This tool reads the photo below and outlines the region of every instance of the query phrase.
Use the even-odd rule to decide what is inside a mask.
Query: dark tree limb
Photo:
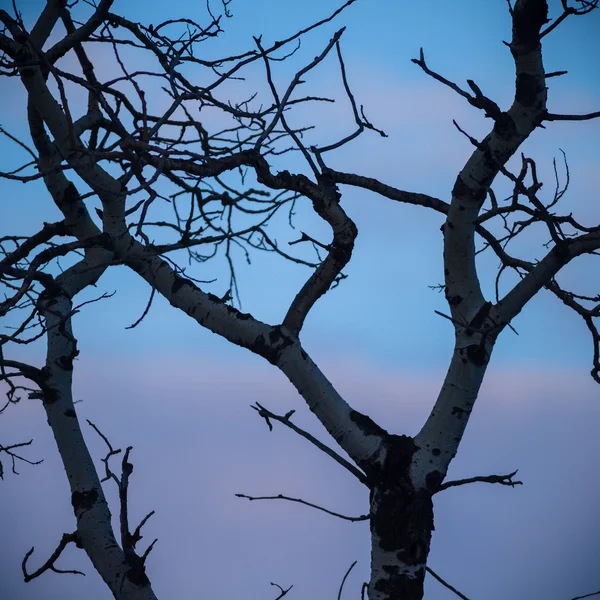
[[[431,575],[439,582],[448,589],[455,593],[457,596],[463,600],[469,600],[469,598],[467,597],[454,587],[443,579],[434,571],[430,567],[426,567],[426,571]]]
[[[35,461],[26,458],[18,454],[14,450],[17,448],[21,448],[32,444],[33,440],[28,440],[30,441],[12,444],[4,446],[5,445],[0,444],[0,454],[3,453],[10,457],[12,465],[12,473],[16,475],[20,474],[16,469],[16,463],[19,461],[32,465],[37,465],[42,463],[43,459]],[[2,463],[0,460],[0,479],[4,479],[4,468]]]
[[[473,106],[485,112],[485,116],[497,120],[501,118],[502,112],[498,105],[492,100],[484,95],[482,91],[473,80],[467,80],[467,83],[473,92],[473,94],[469,94],[453,82],[447,79],[427,66],[424,56],[423,48],[421,47],[418,59],[412,59],[411,61],[419,66],[425,73],[454,91],[469,102]]]
[[[570,600],[582,600],[582,599],[600,595],[600,591],[598,591],[596,592],[580,596],[575,597]]]
[[[356,559],[349,567],[344,576],[340,585],[339,592],[338,590],[337,600],[341,600],[343,589],[345,583],[347,578],[351,571],[357,563]]]
[[[300,499],[279,494],[275,496],[263,496],[255,497],[243,494],[237,493],[236,492],[235,497],[245,498],[250,501],[257,500],[275,500],[279,499],[299,503],[316,509],[344,520],[355,522],[368,520],[371,515],[363,515],[356,517],[347,516],[333,511],[331,511],[313,503]]]
[[[542,38],[558,27],[565,19],[571,15],[579,16],[587,14],[597,8],[598,8],[598,0],[575,0],[581,3],[581,8],[576,8],[568,4],[568,0],[561,0],[563,11],[559,17],[558,17],[540,32],[540,38]]]
[[[121,475],[117,476],[111,469],[109,465],[110,458],[121,453],[121,449],[114,449],[107,437],[100,431],[98,427],[87,419],[88,423],[107,445],[108,451],[106,455],[102,460],[105,466],[105,476],[102,482],[111,479],[116,483],[118,489],[120,506],[120,522],[121,544],[128,563],[135,572],[134,577],[145,578],[145,563],[148,556],[158,539],[154,539],[142,556],[138,555],[135,550],[136,544],[142,539],[141,530],[150,517],[154,515],[155,511],[149,512],[142,520],[132,534],[130,531],[128,497],[129,478],[133,471],[133,464],[128,460],[132,447],[127,447],[121,462]]]
[[[584,114],[564,114],[548,113],[544,116],[544,120],[549,121],[583,121],[595,119],[600,117],[600,111]]]
[[[25,582],[28,582],[38,577],[48,570],[61,574],[73,574],[86,575],[82,572],[77,570],[64,570],[56,567],[55,563],[69,543],[74,543],[78,548],[82,547],[80,538],[77,532],[63,535],[57,547],[46,562],[42,566],[32,573],[27,573],[27,562],[34,551],[34,546],[28,551],[23,559],[21,566]]]
[[[293,585],[292,584],[289,588],[285,589],[277,583],[271,582],[270,581],[270,585],[276,587],[280,590],[280,591],[279,595],[273,600],[279,600],[285,596],[293,587]]]
[[[270,420],[278,421],[294,431],[298,434],[306,439],[345,468],[364,484],[368,486],[367,477],[363,472],[326,445],[321,442],[311,434],[295,425],[291,420],[291,416],[294,414],[295,410],[290,411],[284,415],[278,415],[272,412],[257,402],[255,406],[250,406],[265,420],[271,432],[273,428]]]
[[[452,487],[478,482],[484,482],[494,484],[499,484],[512,487],[524,484],[520,481],[515,481],[512,479],[519,470],[515,470],[515,471],[506,475],[500,475],[478,476],[470,478],[445,482],[440,487],[437,492],[439,492]]]

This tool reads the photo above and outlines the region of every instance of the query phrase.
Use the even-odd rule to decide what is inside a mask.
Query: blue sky
[[[367,494],[325,458],[277,428],[271,435],[247,406],[259,400],[277,412],[297,408],[299,421],[318,435],[322,432],[288,382],[268,364],[197,326],[159,298],[139,328],[125,330],[143,311],[149,292],[146,284],[122,268],[114,268],[86,298],[117,289],[115,298],[86,307],[73,323],[82,353],[75,374],[80,419],[93,419],[117,445],[134,445],[135,476],[132,501],[140,516],[157,508],[146,538],[160,537],[148,569],[161,597],[269,598],[276,595],[268,583],[295,584],[295,597],[332,598],[349,563],[359,560],[345,594],[356,598],[368,570],[368,526],[342,522],[286,503],[249,503],[233,497],[234,493],[297,495],[355,515],[367,511]],[[589,376],[591,345],[585,325],[548,294],[540,293],[514,322],[519,337],[507,330],[497,343],[488,377],[450,476],[454,478],[519,469],[526,485],[513,489],[480,485],[449,491],[438,498],[431,565],[471,598],[566,598],[600,589],[592,557],[600,551],[596,509],[600,496],[597,477],[599,394]],[[376,177],[400,188],[448,198],[458,170],[472,151],[468,141],[451,125],[454,118],[475,137],[485,135],[491,123],[409,61],[423,48],[430,66],[461,85],[470,77],[504,109],[510,103],[514,78],[510,52],[501,42],[511,36],[505,0],[423,0],[418,3],[359,0],[334,22],[308,36],[288,67],[282,63],[274,78],[283,87],[297,67],[318,54],[336,29],[347,26],[341,42],[351,86],[371,121],[390,137],[368,132],[330,158],[332,167]],[[447,309],[443,296],[427,287],[442,282],[440,216],[356,190],[342,189],[345,208],[357,223],[359,235],[347,279],[317,303],[302,334],[305,347],[351,402],[395,433],[415,433],[427,415],[445,373],[453,341],[452,327],[432,311]],[[21,557],[32,544],[40,561],[64,532],[73,528],[66,484],[40,407],[27,401],[0,418],[1,443],[36,437],[32,452],[47,462],[2,482],[4,510],[0,512],[2,575],[10,598],[108,598],[108,594],[83,557],[70,552],[60,564],[80,566],[89,576],[78,579],[52,574],[26,586],[19,579]],[[589,112],[600,106],[600,79],[595,58],[600,54],[600,13],[570,19],[544,40],[546,70],[569,70],[569,75],[549,81],[549,109],[554,112]],[[571,187],[562,205],[598,224],[600,122],[550,124],[529,139],[522,150],[536,159],[550,193],[553,189],[552,160],[563,148],[569,160]],[[212,52],[233,52],[252,47],[252,34],[274,42],[334,10],[337,1],[233,0],[225,34]],[[277,322],[308,272],[269,255],[255,254],[249,267],[241,259],[238,273],[243,309],[266,321]],[[316,124],[313,141],[324,143],[352,130],[351,111],[342,94],[335,61],[330,59],[309,77],[304,91],[336,95],[340,104],[297,112],[297,120]],[[31,233],[59,215],[41,186],[3,182],[1,233]],[[197,3],[117,2],[114,11],[151,23],[178,16],[203,17]],[[24,101],[17,81],[0,80],[5,104],[0,111],[0,123],[14,133],[23,133]],[[597,261],[581,260],[563,275],[575,290],[592,291],[599,272]],[[210,291],[225,293],[228,279],[221,262],[192,271],[203,280],[218,276]],[[232,93],[265,86],[263,72],[257,65]],[[483,287],[490,293],[497,264],[484,255],[480,264]],[[541,257],[543,236],[520,246],[524,258]],[[3,162],[14,167],[21,158],[6,140],[0,140]],[[298,226],[318,234],[324,230],[300,208]],[[443,600],[452,594],[428,580],[427,600]],[[20,6],[29,24],[44,3],[29,1]],[[37,364],[43,363],[43,346],[19,350]],[[297,159],[285,159],[278,168],[306,169]],[[282,228],[275,233],[282,242],[299,236]],[[104,451],[89,431],[90,444],[99,459]],[[556,16],[560,3],[553,2],[550,13]]]

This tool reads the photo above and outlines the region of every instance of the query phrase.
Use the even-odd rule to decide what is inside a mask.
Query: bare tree
[[[513,486],[515,474],[479,476],[458,481],[445,481],[449,466],[457,452],[498,337],[538,291],[547,289],[585,321],[593,341],[592,377],[600,384],[600,336],[594,320],[600,316],[600,296],[587,296],[565,289],[555,278],[562,268],[581,255],[599,253],[600,224],[582,224],[569,212],[556,212],[567,185],[546,196],[533,159],[522,154],[520,171],[511,173],[506,164],[535,130],[558,121],[586,121],[600,114],[556,114],[548,112],[546,79],[563,73],[544,71],[541,41],[567,18],[589,14],[598,0],[561,1],[563,13],[549,21],[546,0],[517,0],[508,6],[512,20],[511,52],[516,70],[513,104],[504,111],[471,80],[465,89],[430,68],[423,51],[412,62],[443,85],[448,86],[492,121],[489,133],[479,140],[457,126],[473,145],[472,154],[456,177],[450,201],[396,188],[367,176],[330,169],[327,156],[368,130],[384,135],[369,119],[353,95],[342,54],[343,27],[281,88],[272,72],[292,54],[303,35],[335,19],[356,0],[349,0],[331,15],[271,45],[255,37],[255,47],[235,55],[213,58],[197,46],[222,34],[221,22],[230,12],[225,0],[218,15],[209,5],[206,25],[187,19],[173,19],[154,26],[131,21],[113,12],[113,0],[85,3],[48,0],[33,27],[27,28],[18,10],[0,12],[1,75],[18,78],[27,93],[27,119],[33,147],[2,129],[32,160],[1,177],[24,182],[42,180],[63,219],[42,225],[34,235],[2,237],[0,271],[6,294],[0,311],[16,328],[0,336],[0,378],[8,384],[8,404],[18,403],[20,390],[42,402],[69,481],[76,525],[42,567],[31,573],[24,558],[23,571],[26,581],[56,568],[55,561],[70,542],[82,547],[116,599],[155,599],[145,567],[147,552],[136,549],[144,521],[131,532],[127,509],[128,480],[132,467],[126,450],[118,476],[108,464],[118,451],[95,425],[108,447],[104,476],[117,484],[120,498],[120,532],[114,533],[101,481],[83,437],[72,394],[73,362],[79,352],[71,317],[83,308],[76,298],[114,265],[124,265],[150,285],[150,303],[157,293],[199,325],[260,356],[282,371],[350,461],[294,424],[291,413],[280,415],[257,403],[255,410],[271,426],[274,421],[289,427],[322,449],[370,490],[370,507],[360,519],[369,519],[371,532],[371,575],[366,590],[371,600],[421,599],[433,526],[433,496],[446,488],[478,481]],[[415,205],[443,214],[445,297],[456,340],[445,380],[425,422],[415,437],[392,432],[350,407],[301,345],[302,328],[314,303],[340,282],[353,251],[358,228],[344,209],[340,186],[356,186],[397,202]],[[267,324],[239,309],[234,255],[266,251],[311,268],[311,274],[291,302],[281,323]],[[294,128],[288,115],[298,107],[331,99],[300,94],[302,80],[330,54],[338,60],[341,80],[355,120],[352,133],[321,147],[304,143],[307,127]],[[268,225],[309,201],[316,216],[331,228],[325,242],[304,232],[285,249],[269,234]],[[220,297],[205,290],[208,283],[190,277],[180,263],[203,263],[214,257],[226,260],[230,284]],[[261,106],[257,97],[233,97],[228,85],[254,65],[261,65],[272,100]],[[512,254],[511,243],[539,225],[545,227],[549,240],[544,258],[533,263]],[[475,261],[478,252],[494,253],[500,263],[494,300],[483,297]],[[47,361],[42,368],[9,358],[7,348],[47,337]],[[92,56],[97,47],[110,49],[118,72],[104,73]],[[292,151],[305,160],[305,172],[293,173],[276,167]],[[499,200],[491,187],[499,175],[511,182],[510,197]],[[134,52],[148,54],[153,68],[133,70],[127,66]],[[502,296],[497,282],[510,270],[519,278]],[[0,448],[13,462],[23,458],[18,444]],[[65,35],[51,36],[61,23]]]

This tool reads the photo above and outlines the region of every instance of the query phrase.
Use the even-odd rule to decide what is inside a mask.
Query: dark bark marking
[[[58,298],[55,296],[50,297],[50,292],[47,290],[45,290],[40,293],[38,300],[38,304],[45,303],[44,309],[49,309],[53,307],[58,302]]]
[[[67,417],[72,418],[76,418],[76,413],[74,409],[70,408],[68,409],[66,409],[63,414]]]
[[[350,261],[354,246],[354,241],[358,234],[357,226],[351,222],[348,225],[349,232],[344,235],[345,240],[341,242],[339,234],[335,236],[330,248],[330,254],[336,261],[345,265]]]
[[[452,195],[458,198],[467,200],[479,204],[483,203],[487,194],[487,189],[483,186],[479,186],[474,190],[465,183],[460,175],[456,178],[456,181],[452,191]]]
[[[529,2],[520,2],[515,5],[513,16],[513,23],[514,29],[518,36],[518,43],[526,46],[526,51],[529,51],[539,46],[540,42],[539,33],[542,26],[548,22],[548,6],[546,0],[536,0]]]
[[[247,320],[253,318],[251,317],[253,316],[248,313],[243,313],[234,307],[230,305],[225,305],[226,309],[228,312],[236,317],[241,320]]]
[[[488,173],[485,178],[482,182],[485,185],[491,183],[490,178],[490,172],[495,172],[498,167],[499,159],[495,158],[495,156],[490,146],[490,142],[491,136],[488,135],[480,145],[480,151],[482,152],[485,163],[485,165],[488,169]],[[486,188],[481,187],[477,189],[480,192]],[[487,194],[487,190],[484,194],[483,200],[484,199]]]
[[[112,238],[109,233],[104,232],[95,237],[97,244],[105,249],[110,251],[114,250],[114,246]]]
[[[44,405],[50,405],[54,403],[58,400],[58,391],[52,388],[45,386],[41,386],[42,392],[43,392],[43,396],[42,400]]]
[[[72,493],[71,502],[73,507],[76,512],[80,510],[88,510],[92,508],[96,502],[98,498],[98,491],[94,488],[80,492],[76,491]]]
[[[517,132],[516,125],[513,118],[506,112],[502,112],[495,120],[495,124],[493,130],[497,137],[503,140],[511,140],[515,136]]]
[[[374,500],[377,507],[371,518],[371,528],[379,539],[379,546],[386,551],[397,551],[398,559],[409,565],[418,565],[426,558],[428,551],[431,534],[434,528],[433,519],[433,508],[430,490],[415,491],[409,481],[407,472],[404,476],[396,474],[394,488],[376,487],[374,491]]]
[[[395,598],[399,599],[408,598],[420,598],[423,594],[424,569],[421,574],[418,570],[416,578],[411,578],[399,573],[399,569],[395,574],[391,574],[388,580],[379,579],[374,586],[375,590],[381,592],[390,598]]]
[[[453,416],[457,416],[458,418],[462,418],[464,413],[468,412],[466,410],[460,407],[456,406],[455,405],[452,409],[451,415]]]
[[[72,182],[69,182],[63,193],[63,197],[62,200],[67,203],[73,203],[77,201],[80,197],[78,192],[75,186]]]
[[[140,586],[144,586],[150,583],[145,571],[144,560],[133,552],[126,552],[127,563],[132,567],[126,572],[126,576],[129,581],[135,585]]]
[[[330,247],[330,254],[335,261],[344,265],[348,263],[351,257],[353,249],[353,242],[342,242],[334,240]]]
[[[284,334],[280,326],[272,327],[268,335],[268,342],[262,334],[256,340],[249,348],[251,350],[262,356],[272,364],[276,365],[279,359],[281,352],[294,343],[293,339]]]
[[[413,457],[418,448],[413,439],[407,436],[388,435],[384,442],[385,448],[385,460],[380,472],[373,473],[372,504],[375,508],[371,520],[371,529],[379,539],[380,547],[387,551],[397,551],[398,559],[409,565],[419,565],[427,556],[433,524],[433,509],[430,490],[415,490],[410,480],[410,468]],[[389,583],[395,582],[399,585],[404,585],[404,576],[398,572],[390,575]],[[433,475],[432,484],[437,476]]]
[[[445,296],[447,301],[450,306],[458,306],[463,300],[463,298],[459,295],[450,295],[446,288],[445,292]]]
[[[75,349],[70,355],[66,356],[62,356],[57,359],[59,366],[63,369],[67,371],[73,371],[73,361],[75,357],[79,355],[79,350]]]
[[[183,286],[187,285],[191,287],[197,291],[197,288],[191,281],[185,278],[175,275],[174,280],[172,284],[171,290],[171,294],[175,295]]]
[[[560,243],[555,245],[551,252],[553,253],[560,262],[564,264],[570,258],[570,254],[568,246],[566,243]]]
[[[492,303],[488,301],[484,303],[476,314],[470,322],[465,332],[467,336],[471,336],[474,332],[473,330],[481,329],[484,322],[487,318],[492,307]]]
[[[439,456],[441,454],[441,450],[439,448],[436,448],[432,449],[432,454],[435,456]]]
[[[526,107],[533,107],[538,100],[538,96],[541,90],[537,78],[530,74],[526,73],[518,73],[516,79],[516,88],[515,99],[521,104]]]
[[[474,345],[467,346],[466,349],[468,359],[476,366],[483,366],[487,363],[488,357],[485,347],[481,344],[472,344]]]
[[[417,448],[413,438],[403,435],[388,434],[385,441],[386,451],[386,456],[380,481],[385,484],[389,484],[393,485],[399,473],[407,473]]]
[[[429,491],[433,494],[437,492],[443,480],[443,476],[440,471],[435,470],[427,474],[426,479],[426,484]]]
[[[349,414],[350,419],[362,430],[365,435],[378,436],[385,438],[389,436],[388,432],[377,424],[369,417],[357,411],[353,410]]]

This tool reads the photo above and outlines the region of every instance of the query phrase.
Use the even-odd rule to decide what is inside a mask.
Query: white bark
[[[476,221],[491,184],[504,165],[541,121],[546,110],[547,94],[539,33],[540,29],[546,21],[547,7],[543,0],[519,0],[514,8],[511,50],[515,61],[516,73],[515,98],[509,111],[495,115],[495,126],[474,151],[457,178],[447,218],[443,227],[444,241],[445,290],[456,332],[456,343],[449,369],[441,391],[425,425],[416,437],[420,449],[416,456],[413,471],[419,485],[423,485],[427,474],[435,470],[445,477],[451,459],[455,456],[480,387],[495,339],[512,317],[509,312],[485,302],[477,275],[474,242]],[[522,289],[532,286],[521,282]],[[546,269],[544,274],[547,278],[551,272]]]
[[[381,436],[365,430],[357,420],[358,413],[344,400],[302,347],[297,337],[283,326],[275,327],[268,325],[221,302],[215,297],[202,291],[191,282],[180,278],[165,260],[153,255],[136,240],[122,238],[115,250],[123,261],[140,275],[175,307],[180,309],[204,327],[224,337],[234,344],[247,348],[265,358],[278,367],[289,379],[327,430],[355,462],[360,466],[371,460],[379,451]]]
[[[41,309],[48,328],[47,362],[44,371],[46,378],[43,387],[43,404],[69,483],[78,532],[83,547],[95,568],[118,600],[156,600],[149,582],[143,571],[129,564],[113,533],[110,510],[106,501],[98,475],[82,434],[72,397],[73,358],[76,352],[76,342],[71,330],[70,315],[72,308],[70,301],[63,293],[43,300]]]

